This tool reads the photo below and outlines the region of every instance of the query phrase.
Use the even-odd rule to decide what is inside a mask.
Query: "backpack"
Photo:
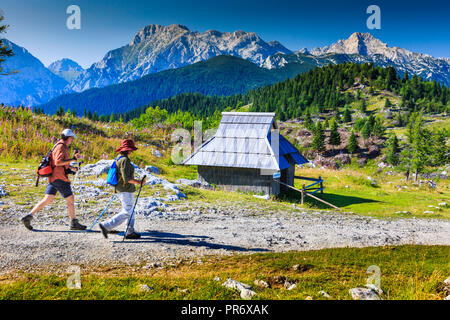
[[[107,180],[107,184],[110,184],[111,186],[115,186],[118,184],[117,173],[117,169],[116,164],[120,159],[124,157],[125,156],[120,156],[119,158],[115,159],[108,172]]]
[[[37,175],[36,187],[38,186],[40,177],[49,177],[51,176],[53,172],[53,168],[51,165],[51,159],[52,153],[57,146],[64,143],[60,142],[53,147],[50,151],[41,161],[38,167],[37,172],[36,171]]]

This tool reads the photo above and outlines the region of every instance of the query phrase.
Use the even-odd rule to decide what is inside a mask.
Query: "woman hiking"
[[[134,203],[133,202],[133,194],[136,190],[135,185],[145,184],[145,178],[141,181],[134,179],[134,168],[129,157],[137,149],[133,140],[129,139],[123,140],[121,146],[115,151],[120,154],[118,158],[116,158],[117,178],[118,183],[115,187],[115,191],[119,193],[119,197],[122,203],[122,211],[111,218],[99,224],[101,230],[104,237],[108,238],[108,232],[117,226],[128,221],[132,213]],[[129,224],[129,227],[125,236],[126,239],[138,239],[142,236],[134,231],[134,216]]]
[[[77,160],[81,155],[77,152],[75,153],[73,158],[69,158],[69,153],[68,148],[76,137],[76,136],[71,129],[66,129],[62,132],[61,139],[54,145],[50,163],[53,169],[52,175],[48,178],[49,183],[46,189],[44,198],[27,214],[21,220],[27,229],[32,230],[31,221],[34,215],[36,214],[46,206],[52,203],[57,192],[58,192],[66,199],[69,217],[70,217],[70,230],[85,230],[87,227],[79,223],[75,216],[75,202],[73,193],[71,189],[71,184],[67,174],[78,172],[78,168],[70,166],[70,163]]]

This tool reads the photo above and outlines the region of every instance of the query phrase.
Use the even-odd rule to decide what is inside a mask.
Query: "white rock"
[[[215,276],[213,280],[218,282],[219,281],[221,280],[220,277],[216,276],[216,278]]]
[[[260,198],[260,199],[269,200],[270,198],[271,197],[267,194],[265,195],[253,195],[253,197]]]
[[[445,202],[441,202],[443,203],[439,203],[438,206],[445,206],[449,205]]]
[[[365,287],[374,291],[379,295],[382,295],[383,293],[384,292],[380,288],[373,284],[369,283],[370,284],[366,284]]]
[[[148,165],[150,166],[146,166],[144,170],[150,173],[160,174],[158,173],[160,173],[158,168],[154,166]]]
[[[256,286],[265,288],[269,288],[269,284],[266,281],[262,280],[255,280],[254,283]]]
[[[138,286],[139,291],[144,292],[149,292],[154,289],[145,284],[141,284],[139,285]]]
[[[152,154],[157,157],[159,158],[164,156],[163,155],[159,150],[155,149],[156,150],[152,150]]]
[[[450,295],[448,295],[448,296],[443,299],[445,300],[450,300]]]
[[[249,290],[253,289],[248,285],[237,281],[230,278],[228,278],[227,281],[222,284],[224,286],[230,289],[235,289],[239,291],[241,291],[245,289]]]
[[[253,291],[249,289],[244,289],[242,290],[241,290],[240,294],[241,298],[247,300],[251,300],[254,295],[256,295],[256,292]]]
[[[371,289],[365,288],[353,288],[348,291],[351,295],[353,300],[380,300],[380,298],[377,293],[377,292]]]
[[[287,287],[287,291],[288,289],[289,291],[295,289],[296,288],[296,284],[294,283],[292,284],[291,284]]]
[[[323,296],[328,299],[330,298],[330,295],[324,291],[322,290],[318,292],[318,294]]]
[[[200,180],[181,179],[177,179],[176,183],[193,187],[198,188],[209,189],[213,189],[213,187],[208,183],[201,182]]]
[[[424,211],[424,214],[434,214],[434,212],[432,211]]]

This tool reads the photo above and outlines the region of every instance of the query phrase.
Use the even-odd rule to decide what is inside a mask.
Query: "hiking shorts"
[[[50,195],[54,195],[58,192],[65,198],[69,197],[69,196],[73,195],[70,182],[68,182],[61,180],[56,180],[51,183],[49,183],[45,191],[45,194]]]

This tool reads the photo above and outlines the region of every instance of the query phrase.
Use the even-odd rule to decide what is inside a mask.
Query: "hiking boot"
[[[33,218],[32,214],[27,214],[29,215],[24,216],[21,220],[25,227],[29,230],[33,230],[33,227],[31,225],[31,221]]]
[[[133,232],[128,234],[125,237],[125,239],[140,239],[141,237],[141,235],[139,233]]]
[[[78,220],[79,219],[72,219],[71,222],[70,226],[70,230],[85,230],[87,227],[86,226],[79,223]]]
[[[101,224],[103,223],[99,223],[99,226],[104,237],[107,238],[108,238],[108,230]]]

